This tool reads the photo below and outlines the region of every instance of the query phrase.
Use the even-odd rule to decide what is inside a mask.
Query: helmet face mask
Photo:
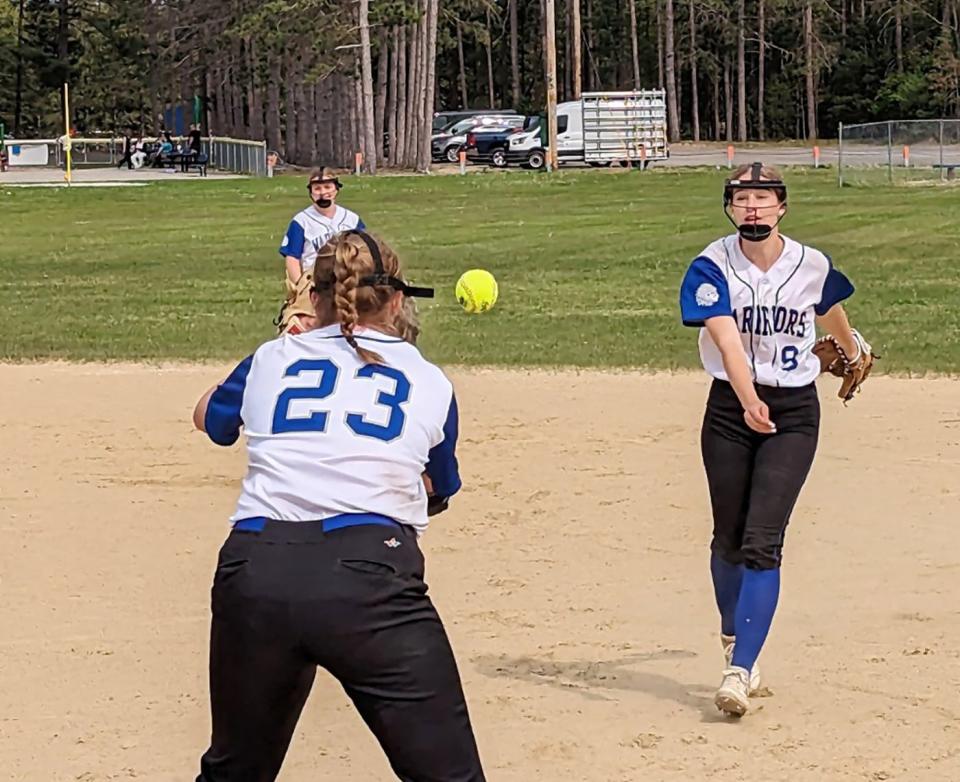
[[[725,183],[723,195],[723,205],[725,214],[742,239],[753,242],[762,241],[769,237],[786,214],[787,198],[786,184],[780,179],[762,179],[763,164],[755,161],[751,166],[750,178],[728,179]],[[772,192],[776,195],[778,214],[776,221],[772,224],[761,222],[759,212],[771,208],[766,206],[745,207],[754,210],[755,220],[738,224],[732,214],[736,194],[746,190]]]
[[[320,171],[312,174],[307,184],[307,190],[310,195],[311,200],[320,208],[327,208],[331,206],[336,199],[337,195],[342,188],[342,185],[339,179],[333,172],[325,168]],[[334,193],[330,194],[329,192],[322,195],[314,196],[314,185],[333,184],[336,189]]]

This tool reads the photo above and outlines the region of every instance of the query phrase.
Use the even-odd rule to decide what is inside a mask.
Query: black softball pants
[[[725,381],[715,379],[709,393],[701,433],[701,449],[708,482],[714,522],[711,550],[727,562],[761,570],[779,568],[787,523],[813,462],[818,441],[820,410],[815,384],[791,389],[756,385],[759,396],[768,406],[778,432],[768,435],[755,432],[746,425],[743,409],[731,385]]]
[[[405,782],[483,782],[484,777],[455,660],[442,624],[423,582],[424,564],[415,533],[407,527],[368,525],[323,532],[320,522],[267,522],[261,532],[232,531],[221,550],[212,592],[210,683],[213,731],[211,745],[202,758],[199,782],[268,782],[276,779],[319,665],[337,678],[384,750],[397,777]]]

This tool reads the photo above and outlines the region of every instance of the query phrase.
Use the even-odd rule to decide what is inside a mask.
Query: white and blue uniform
[[[763,271],[748,260],[741,250],[739,235],[732,234],[709,245],[691,264],[681,285],[680,304],[683,324],[700,328],[708,318],[729,315],[735,319],[754,379],[758,384],[776,387],[800,387],[812,383],[820,373],[819,359],[811,352],[816,340],[815,316],[824,314],[834,305],[852,296],[854,289],[847,277],[834,268],[829,257],[821,252],[783,236],[784,246],[781,256],[769,270]],[[720,352],[706,328],[701,328],[699,340],[700,355],[705,370],[717,379],[727,380]]]
[[[280,254],[285,257],[300,258],[302,272],[312,270],[318,252],[335,234],[355,229],[365,230],[365,224],[357,214],[337,204],[333,218],[327,218],[311,205],[295,215],[290,224],[279,248]]]
[[[450,381],[411,344],[370,328],[357,329],[356,341],[382,355],[382,364],[366,364],[341,334],[339,324],[272,340],[238,365],[209,398],[203,427],[215,444],[235,444],[242,428],[247,440],[248,465],[229,535],[220,552],[211,594],[210,681],[212,743],[200,759],[198,782],[276,780],[319,665],[335,677],[369,726],[399,779],[485,781],[453,652],[424,580],[424,558],[417,539],[427,525],[428,498],[421,478],[425,470],[437,495],[448,498],[461,488],[455,449],[458,433],[458,407]]]
[[[455,451],[458,429],[458,410],[452,385],[440,369],[426,360],[414,345],[371,329],[358,329],[357,341],[382,355],[385,365],[365,365],[341,334],[339,324],[292,336],[284,336],[265,344],[237,366],[227,380],[216,389],[207,408],[205,428],[213,442],[228,446],[237,440],[242,426],[246,436],[249,464],[232,522],[258,517],[295,522],[324,519],[345,514],[380,514],[422,532],[427,528],[427,497],[421,477],[425,469],[438,496],[450,497],[461,488]]]
[[[723,678],[738,677],[747,692],[758,673],[754,667],[770,628],[779,596],[782,556],[787,526],[815,456],[819,436],[820,408],[815,381],[820,372],[819,358],[812,352],[816,339],[815,319],[854,293],[853,286],[824,253],[781,235],[783,246],[780,256],[768,270],[762,271],[744,255],[738,233],[713,242],[690,264],[680,288],[680,307],[683,324],[699,328],[699,350],[704,369],[713,377],[700,433],[701,453],[708,483],[713,520],[710,567],[728,665]],[[721,353],[704,324],[711,318],[725,316],[734,319],[754,382],[755,397],[765,406],[776,429],[762,433],[753,430],[745,419],[744,405],[727,377]],[[732,708],[723,684],[715,702],[724,710]]]

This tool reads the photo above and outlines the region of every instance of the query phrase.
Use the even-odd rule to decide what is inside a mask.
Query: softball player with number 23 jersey
[[[248,465],[229,536],[221,550],[213,584],[210,665],[212,741],[202,758],[199,782],[269,782],[276,778],[319,665],[337,678],[385,752],[397,777],[406,782],[483,782],[484,778],[455,660],[439,616],[428,596],[418,537],[461,485],[455,453],[459,415],[452,385],[404,336],[419,333],[404,297],[433,295],[432,289],[414,288],[402,280],[398,258],[386,245],[360,230],[339,233],[319,250],[313,270],[312,296],[318,327],[265,343],[198,402],[193,421],[217,445],[232,445],[245,430]]]

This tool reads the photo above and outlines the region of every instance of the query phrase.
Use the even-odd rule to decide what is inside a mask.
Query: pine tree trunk
[[[668,135],[671,142],[679,141],[680,135],[680,120],[676,86],[676,62],[674,40],[674,9],[673,0],[665,0],[664,26],[665,30],[665,71],[664,75],[666,83],[668,108]]]
[[[487,72],[488,94],[488,105],[490,109],[496,109],[496,104],[492,52],[492,39],[489,8],[486,9],[485,16],[485,41]],[[431,101],[428,107],[428,112],[432,118],[433,113],[432,96],[432,86],[431,88]],[[436,0],[428,0],[428,5],[432,6]],[[435,62],[431,65],[435,70]]]
[[[903,45],[903,17],[902,0],[894,0],[895,30],[895,45],[897,69],[898,73],[903,73],[904,68]]]
[[[422,64],[420,43],[422,38],[420,30],[421,26],[420,21],[411,25],[408,43],[409,50],[408,67],[408,106],[407,136],[404,157],[404,167],[415,168],[416,162],[416,151],[418,147],[419,123],[421,101],[420,90],[420,71]]]
[[[639,57],[639,49],[637,27],[636,0],[626,0],[628,4],[629,16],[629,23],[631,43],[632,67],[634,90],[641,90],[641,83]]]
[[[731,79],[731,64],[729,58],[729,54],[725,54],[723,67],[725,107],[725,136],[728,143],[732,142],[734,138],[733,126],[734,122],[733,97]]]
[[[243,68],[243,61],[239,41],[234,41],[232,48],[230,89],[232,108],[232,136],[236,138],[246,138],[246,124],[244,116],[244,95],[242,74]]]
[[[462,28],[461,22],[457,19],[455,23],[456,29],[457,42],[458,62],[459,69],[458,74],[458,79],[460,94],[460,108],[465,109],[469,106],[467,94]]]
[[[662,6],[662,0],[655,0],[656,6],[657,55],[658,63],[658,89],[664,90],[665,85],[665,67],[664,44],[664,36]]]
[[[150,107],[151,113],[149,127],[149,132],[154,133],[159,131],[159,120],[162,110],[162,106],[159,95],[160,91],[160,67],[148,68],[149,72],[148,80],[150,93]],[[156,26],[152,23],[148,30],[148,48],[151,62],[157,63],[160,58]],[[220,95],[223,78],[222,68],[218,67],[217,71],[219,77],[216,81],[218,95]],[[218,111],[222,128],[223,116],[223,104],[222,99],[218,103]]]
[[[570,30],[572,24],[570,14],[570,5],[569,0],[564,6],[564,20],[563,41],[564,45],[563,54],[563,79],[561,85],[561,95],[558,96],[559,100],[568,100],[572,90],[572,82],[571,63],[572,59],[571,50],[571,41]]]
[[[266,131],[268,145],[272,150],[279,151],[281,146],[280,129],[280,100],[281,66],[279,55],[272,52],[269,56],[269,78],[267,88]]]
[[[348,92],[350,96],[351,124],[351,157],[359,152],[365,165],[366,158],[365,127],[365,121],[363,113],[363,96],[362,81],[360,73],[360,66],[358,62],[354,62],[348,85]]]
[[[407,37],[407,26],[401,25],[397,36],[396,59],[397,83],[396,88],[397,99],[396,114],[396,123],[397,131],[396,140],[391,142],[391,153],[394,166],[404,166],[404,153],[406,146],[408,108],[407,99],[407,64],[408,60]]]
[[[294,63],[294,55],[287,53],[284,84],[285,92],[284,100],[285,142],[284,157],[290,163],[296,162],[298,155],[296,133],[296,113],[297,109],[294,86],[297,78]]]
[[[21,121],[23,105],[23,87],[24,67],[23,46],[24,40],[23,25],[25,6],[25,0],[18,0],[16,64],[14,118],[13,133],[15,138],[21,136]],[[516,0],[511,0],[515,8]]]
[[[422,13],[419,32],[419,57],[420,61],[418,85],[417,118],[417,142],[413,151],[413,164],[417,171],[422,171],[422,150],[425,133],[428,139],[431,135],[429,125],[425,123],[425,116],[427,112],[427,78],[428,74],[427,61],[429,25],[429,17],[431,0],[422,0]]]
[[[361,45],[360,54],[360,68],[363,132],[363,171],[372,174],[376,173],[378,156],[377,151],[373,89],[373,78],[371,44],[369,25],[369,0],[359,0],[359,21]]]
[[[386,109],[386,119],[387,149],[386,164],[390,166],[396,166],[396,150],[398,125],[397,120],[398,95],[397,94],[399,77],[398,70],[398,64],[404,53],[400,46],[399,32],[398,27],[394,25],[391,35],[388,94]]]
[[[58,11],[57,41],[58,47],[58,63],[61,68],[66,82],[70,82],[69,53],[69,0],[59,0]],[[62,85],[58,85],[60,92],[60,117],[64,118],[66,99]]]
[[[428,13],[426,39],[426,69],[423,126],[423,132],[421,140],[421,163],[419,170],[429,172],[432,159],[432,123],[435,105],[436,69],[436,60],[439,8],[439,0],[427,0]],[[493,88],[492,71],[492,65],[490,71],[491,97]],[[488,37],[488,56],[489,58],[490,43]],[[489,11],[488,13],[488,30],[489,28]]]
[[[758,130],[758,137],[761,141],[765,140],[765,51],[766,47],[765,28],[765,6],[766,0],[758,0],[758,33],[759,41],[758,64],[758,110],[757,114]]]
[[[694,142],[700,142],[700,129],[699,108],[697,48],[696,21],[696,10],[694,0],[689,0],[689,31],[690,35],[689,44],[691,91],[691,120]]]
[[[379,38],[379,48],[375,108],[375,141],[378,165],[385,165],[385,156],[384,137],[385,129],[388,86],[389,38],[386,28],[382,28]]]
[[[508,0],[509,4],[510,32],[511,70],[511,80],[512,106],[515,110],[520,104],[521,99],[520,88],[519,56],[518,51],[518,13],[517,6],[518,0]]]
[[[738,118],[738,140],[745,143],[747,139],[746,73],[745,54],[745,0],[738,0],[737,41],[737,96]]]
[[[326,82],[319,80],[314,84],[312,91],[312,102],[315,120],[312,124],[311,141],[311,160],[322,166],[327,159],[326,153],[328,132],[330,119],[323,107],[330,106],[326,99]]]
[[[298,153],[302,161],[309,165],[313,165],[310,155],[313,144],[312,140],[313,128],[316,118],[313,103],[313,93],[312,86],[305,85],[304,78],[305,64],[303,62],[298,70],[295,92],[295,98],[297,106],[296,120]]]
[[[251,38],[246,42],[247,59],[249,72],[248,77],[248,103],[250,139],[258,141],[265,139],[263,106],[261,94],[257,84],[257,75],[259,59],[255,41]]]
[[[341,74],[335,73],[331,76],[330,97],[330,105],[333,113],[331,130],[332,144],[332,158],[342,165],[348,158],[345,142],[346,131],[345,104],[343,97],[343,78]]]
[[[713,123],[713,141],[720,141],[722,135],[720,105],[720,89],[719,74],[717,70],[713,70],[712,87]]]
[[[813,15],[812,0],[807,0],[804,9],[805,74],[806,92],[807,138],[814,141],[817,137],[816,104],[816,77],[814,59],[814,48]]]
[[[222,95],[223,115],[222,132],[230,137],[234,137],[236,133],[234,122],[233,89],[232,91],[231,83],[234,77],[234,69],[232,65],[228,65],[224,70],[224,78],[220,86]]]

